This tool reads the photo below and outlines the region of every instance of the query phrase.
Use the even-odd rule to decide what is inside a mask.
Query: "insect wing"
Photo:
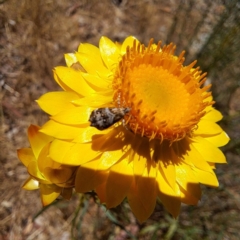
[[[89,121],[91,122],[91,126],[95,127],[100,130],[102,130],[106,129],[123,118],[125,114],[129,112],[131,110],[128,108],[99,108],[94,110],[93,110],[90,116]]]

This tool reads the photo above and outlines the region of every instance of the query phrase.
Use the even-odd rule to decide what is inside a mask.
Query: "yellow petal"
[[[201,190],[199,184],[199,183],[191,169],[188,165],[184,164],[180,164],[176,166],[175,165],[176,171],[176,180],[182,189],[181,188],[181,192],[184,192],[187,200],[190,201],[186,204],[196,204],[201,197]]]
[[[211,108],[211,110],[206,113],[202,118],[202,119],[210,121],[217,122],[221,120],[223,116],[222,115],[219,111],[213,108]]]
[[[82,193],[93,190],[99,185],[106,181],[106,180],[108,176],[108,172],[106,171],[99,171],[98,172],[97,167],[99,160],[95,160],[82,165],[78,169],[75,180],[75,188],[77,192]]]
[[[73,101],[74,104],[80,106],[85,106],[98,107],[96,108],[102,107],[104,106],[109,107],[113,106],[113,101],[112,96],[105,96],[98,94],[93,94],[91,95],[86,97],[80,98],[76,100]]]
[[[220,149],[204,138],[198,137],[196,137],[194,142],[191,143],[191,144],[201,155],[205,161],[209,162],[222,163],[226,163],[226,159],[225,156]],[[202,170],[204,170],[203,168]]]
[[[74,126],[62,124],[52,120],[50,120],[44,124],[40,130],[42,133],[55,137],[55,138],[68,140],[73,139],[78,137],[78,135],[82,133],[85,128],[84,127],[82,128]]]
[[[215,163],[209,162],[208,163],[209,165],[213,170],[216,169]]]
[[[38,158],[37,161],[37,165],[40,172],[44,175],[43,172],[46,167],[56,168],[60,168],[58,167],[62,166],[58,163],[54,161],[50,158],[49,157],[49,150],[50,142],[49,144],[45,145],[40,153]]]
[[[135,154],[134,155],[133,159],[133,163],[134,175],[137,176],[142,176],[142,175],[144,171],[147,166],[147,160],[149,160],[145,157],[141,155]]]
[[[156,179],[156,170],[157,169],[152,166],[149,172],[146,168],[146,170],[143,177],[138,177],[137,181],[133,181],[131,187],[127,196],[129,204],[134,214],[140,223],[144,222],[152,213],[155,207],[156,203],[157,191],[155,177]]]
[[[78,107],[67,109],[51,117],[52,120],[65,124],[70,124],[74,125],[83,124],[89,123],[89,118],[91,114],[91,112],[95,109],[85,106],[80,106],[82,107]]]
[[[99,44],[99,48],[101,56],[103,60],[107,67],[113,71],[114,71],[114,67],[115,69],[120,59],[120,52],[116,45],[111,40],[106,37],[101,37]]]
[[[106,204],[108,208],[116,207],[118,205],[123,201],[126,196],[129,189],[133,180],[133,170],[130,164],[125,160],[121,160],[120,162],[116,164],[112,167],[111,168],[107,181],[106,186]]]
[[[29,164],[27,169],[29,174],[35,179],[41,183],[48,184],[51,182],[47,181],[43,175],[39,170],[36,162],[33,162],[29,163]]]
[[[40,188],[41,198],[43,206],[49,205],[51,203],[59,196],[61,192],[61,188],[53,184],[40,184]]]
[[[214,187],[218,187],[219,185],[217,178],[214,172],[212,172],[212,173],[201,170],[197,168],[192,168],[193,171],[195,175],[197,180],[201,183],[206,185]]]
[[[115,43],[116,47],[120,50],[119,51],[121,50],[121,45],[123,44],[117,41],[115,41]]]
[[[67,165],[74,166],[78,166],[87,162],[101,155],[101,152],[97,152],[93,150],[92,149],[92,144],[85,144],[73,143],[65,141],[55,139],[52,143],[49,150],[49,156],[55,161],[62,164]]]
[[[213,96],[211,95],[209,96],[205,99],[204,98],[204,102],[211,102],[213,100]],[[214,107],[210,106],[212,105],[208,106],[207,105],[206,109],[210,109]]]
[[[47,167],[46,167],[43,172],[45,177],[49,180],[49,182],[56,184],[65,183],[71,178],[73,173],[72,169],[67,167],[63,167],[59,169],[55,169]]]
[[[78,136],[71,141],[73,142],[80,143],[84,143],[91,142],[93,140],[93,136],[97,135],[99,134],[99,130],[93,127],[89,126],[88,127],[82,128],[81,127],[81,132],[79,132]],[[112,129],[107,129],[105,130],[104,131],[105,135],[106,134],[110,132],[111,130]]]
[[[175,198],[179,197],[178,193],[172,188],[166,180],[165,176],[163,175],[162,175],[161,171],[158,171],[157,174],[156,178],[157,186],[158,190],[165,195],[166,195],[173,197],[177,197]],[[176,178],[175,181],[176,183]],[[175,186],[174,188],[176,188]]]
[[[221,133],[223,131],[219,125],[211,121],[206,120],[202,119],[201,120],[198,124],[198,127],[194,132],[195,135],[205,135],[203,136],[215,135]]]
[[[51,115],[55,115],[62,111],[66,109],[73,108],[75,107],[72,101],[76,99],[79,99],[79,95],[73,92],[50,92],[41,96],[37,101],[38,104],[42,110]]]
[[[224,132],[222,132],[219,134],[207,137],[203,137],[206,138],[204,139],[210,142],[217,147],[220,147],[226,145],[229,141],[230,139],[226,132],[222,131]]]
[[[78,61],[77,58],[74,53],[66,53],[68,54],[64,54],[65,60],[67,66],[70,67],[75,63]]]
[[[190,148],[183,157],[186,163],[188,164],[192,164],[196,167],[202,170],[212,172],[212,170],[211,168],[204,157],[202,156],[203,152],[199,151],[197,147],[196,149],[196,142],[192,142],[191,144],[190,142],[189,148]],[[194,141],[198,141],[195,137],[194,140]],[[205,153],[205,150],[204,151]]]
[[[128,154],[129,153],[127,149],[123,150],[121,147],[120,149],[112,151],[107,151],[103,152],[102,157],[101,155],[98,167],[99,170],[106,170],[111,167],[118,161],[121,159],[122,162],[122,159],[126,158],[126,157]],[[114,144],[110,147],[113,147],[113,145],[117,145],[119,144]]]
[[[135,37],[131,36],[130,36],[126,38],[123,43],[121,47],[121,55],[124,55],[126,52],[126,50],[128,46],[130,47],[134,46],[133,45],[134,40],[136,40],[136,44],[140,43],[139,42]]]
[[[179,185],[179,189],[180,193],[181,202],[189,205],[197,205],[198,201],[200,200],[200,196],[198,199],[196,196],[192,195],[191,191],[192,191],[201,195],[201,190],[199,185],[193,184],[188,184],[188,190],[186,190]]]
[[[39,182],[31,177],[29,177],[24,183],[22,187],[23,189],[28,190],[35,190],[39,188]]]
[[[112,85],[111,85],[113,76],[112,78],[110,75],[108,78],[102,78],[97,75],[95,75],[87,73],[82,72],[81,74],[82,76],[86,81],[94,90],[99,91],[108,90],[112,90]]]
[[[179,215],[181,206],[181,201],[179,197],[175,197],[168,195],[164,194],[163,192],[159,191],[158,194],[158,196],[163,205],[170,214],[175,218]]]
[[[31,148],[21,148],[23,149],[18,149],[17,151],[18,157],[22,163],[23,163],[26,168],[31,161],[36,161],[36,159]]]
[[[147,165],[147,161],[150,160],[149,147],[149,142],[144,139],[143,140],[138,138],[139,137],[135,137],[133,140],[132,147],[129,157],[130,162],[131,161],[133,160],[133,167],[134,175],[137,176],[142,176],[145,169],[146,169]]]
[[[51,143],[49,150],[49,157],[55,161],[61,164],[64,164],[64,162],[63,160],[68,156],[68,153],[70,153],[70,149],[76,144],[74,143],[73,143],[56,139]],[[76,163],[73,165],[78,165],[78,159],[76,159]],[[65,163],[65,164],[69,164],[67,163],[69,162]],[[69,165],[71,165],[70,163]]]
[[[59,76],[57,74],[55,69],[53,69],[53,73],[54,79],[57,83],[64,91],[69,92],[74,92],[74,90],[73,90],[62,81],[61,80]]]
[[[175,163],[177,164],[179,161],[177,155],[172,152],[174,151],[170,150],[165,144],[163,147],[162,143],[159,149],[162,153],[159,157],[159,169],[160,173],[165,180],[165,182],[169,184],[173,191],[175,191],[176,183],[176,176],[175,167]],[[170,160],[171,158],[171,162]]]
[[[90,86],[84,79],[82,76],[80,71],[79,70],[75,70],[71,68],[60,66],[55,68],[55,72],[63,83],[65,84],[74,91],[83,96],[87,96],[87,95],[95,93],[95,92]]]
[[[180,195],[175,191],[173,189],[168,183],[165,178],[161,173],[160,170],[157,174],[156,180],[157,184],[158,196],[166,209],[167,209],[167,211],[171,213],[175,218],[179,215],[181,203],[180,199]],[[176,185],[174,188],[176,189]]]
[[[51,141],[52,141],[52,137],[46,135],[40,132],[39,131],[40,128],[38,126],[32,125],[28,128],[28,138],[33,152],[36,159],[38,158],[40,152],[45,145]]]
[[[41,132],[59,139],[66,140],[72,140],[72,142],[81,143],[91,142],[94,135],[99,134],[99,130],[95,128],[90,126],[86,126],[82,125],[81,127],[79,126],[74,126],[62,124],[52,120],[50,120],[40,129],[40,133]],[[107,133],[111,131],[111,129],[108,129],[104,130],[104,133]]]
[[[92,148],[93,150],[102,152],[109,151],[120,150],[118,149],[128,150],[129,146],[129,144],[132,140],[130,131],[126,130],[122,125],[120,125],[113,128],[110,128],[104,131],[104,134],[99,134],[101,133],[100,131],[98,135],[93,136],[92,144]]]
[[[105,77],[109,76],[111,73],[107,68],[103,62],[102,58],[101,57],[99,49],[95,46],[87,43],[83,44],[80,44],[78,51],[76,54],[78,60],[83,67],[86,71],[87,72],[94,75],[99,75]]]
[[[104,182],[100,184],[96,187],[96,190],[95,190],[98,196],[98,199],[99,197],[101,203],[105,204],[106,202],[106,182]]]

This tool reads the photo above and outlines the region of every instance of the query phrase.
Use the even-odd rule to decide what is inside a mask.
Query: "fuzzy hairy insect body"
[[[91,123],[90,125],[100,130],[103,130],[108,128],[120,120],[129,112],[130,112],[130,108],[112,108],[108,107],[110,108],[98,108],[92,111],[89,120]]]

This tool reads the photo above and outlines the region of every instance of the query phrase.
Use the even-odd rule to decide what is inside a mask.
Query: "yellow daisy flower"
[[[64,91],[60,92],[51,92],[44,95],[37,101],[41,108],[51,116],[49,121],[42,127],[41,132],[55,138],[49,148],[49,155],[54,161],[68,165],[79,166],[76,177],[75,187],[77,192],[96,191],[100,199],[109,208],[115,207],[127,198],[133,212],[140,222],[146,220],[154,209],[158,197],[167,210],[175,217],[179,214],[181,203],[195,205],[201,197],[200,183],[215,187],[219,185],[214,171],[215,163],[225,163],[226,159],[218,147],[225,145],[230,139],[216,122],[222,119],[222,114],[212,107],[212,97],[209,91],[210,85],[204,87],[205,76],[198,67],[194,69],[195,61],[187,66],[183,66],[184,58],[184,51],[178,56],[173,56],[175,47],[172,43],[161,48],[161,43],[154,44],[152,39],[146,47],[133,37],[126,38],[122,45],[113,42],[106,37],[102,37],[98,48],[90,44],[81,44],[75,54],[65,54],[67,67],[55,67],[54,72],[55,79]]]
[[[44,206],[49,204],[54,201],[57,197],[61,196],[66,199],[70,199],[72,195],[72,189],[74,186],[74,174],[76,170],[76,167],[64,166],[51,160],[48,155],[49,146],[53,138],[44,134],[39,132],[39,126],[31,125],[28,130],[28,138],[32,148],[22,148],[17,151],[19,159],[20,159],[27,169],[30,176],[23,185],[23,189],[30,190],[40,189],[41,199]]]

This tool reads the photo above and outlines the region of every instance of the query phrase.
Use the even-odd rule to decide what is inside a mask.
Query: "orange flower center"
[[[132,110],[125,116],[125,123],[127,127],[136,134],[153,139],[169,140],[171,142],[177,141],[192,133],[201,118],[205,113],[205,108],[213,103],[208,98],[212,93],[206,92],[211,86],[201,87],[205,80],[206,74],[201,74],[200,68],[192,69],[196,61],[185,67],[182,65],[184,52],[181,53],[179,57],[172,55],[176,47],[170,44],[160,49],[160,42],[156,45],[152,44],[153,40],[150,40],[148,47],[134,43],[133,48],[128,48],[126,53],[122,58],[117,69],[113,83],[114,93],[114,102],[117,107],[127,107]]]

